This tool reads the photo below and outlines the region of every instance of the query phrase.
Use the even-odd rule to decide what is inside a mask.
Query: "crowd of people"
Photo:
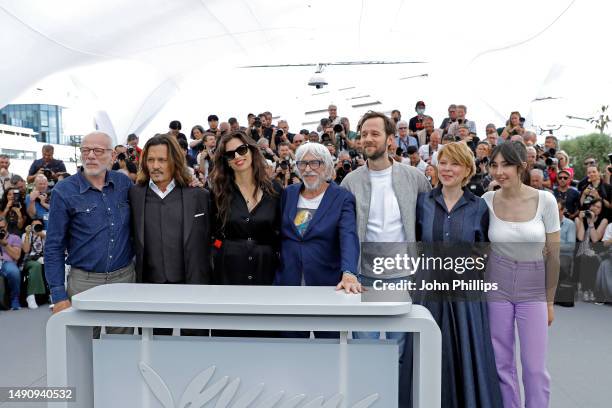
[[[276,285],[332,286],[356,295],[382,278],[359,265],[361,243],[413,242],[470,244],[488,242],[496,244],[487,273],[501,285],[497,292],[474,303],[439,298],[423,292],[414,295],[414,302],[427,307],[441,328],[443,341],[443,406],[519,407],[520,397],[514,350],[516,323],[521,344],[526,406],[548,407],[550,379],[546,369],[547,327],[554,321],[554,300],[568,284],[572,303],[575,297],[600,304],[611,299],[610,259],[601,262],[608,245],[612,245],[611,164],[603,165],[591,157],[584,161],[586,178],[574,180],[575,165],[552,134],[539,146],[536,134],[524,128],[520,112],[512,112],[502,128],[490,123],[481,139],[465,105],[450,105],[438,128],[425,112],[425,102],[418,101],[415,116],[406,121],[396,109],[390,115],[370,111],[360,118],[355,132],[333,104],[317,128],[293,133],[285,119],[273,126],[272,113],[249,114],[244,127],[233,117],[222,123],[216,115],[208,116],[208,126],[194,125],[186,136],[179,120],[171,121],[166,132],[154,135],[140,149],[138,135],[128,135],[125,145],[115,145],[109,136],[98,131],[83,137],[81,148],[82,167],[70,177],[50,146],[43,147],[43,158],[33,163],[26,180],[9,172],[9,157],[0,156],[0,235],[1,275],[7,279],[10,308],[17,310],[24,304],[33,309],[50,294],[54,314],[71,306],[70,297],[92,287],[112,282],[139,282],[159,284]],[[400,406],[410,406],[412,341],[405,333],[384,333],[400,345]],[[354,338],[379,338],[380,333],[356,332]],[[507,244],[526,243],[529,249],[518,253]],[[401,274],[381,277],[391,283],[407,277]],[[315,337],[338,337],[338,332],[316,333]],[[113,333],[128,333],[130,328],[112,328]],[[308,337],[310,333],[284,333],[293,337]],[[542,296],[524,300],[524,292]]]

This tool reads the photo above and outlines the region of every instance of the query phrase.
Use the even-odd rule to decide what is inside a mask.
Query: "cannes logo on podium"
[[[299,394],[289,398],[282,402],[285,392],[280,391],[267,397],[255,406],[253,403],[263,391],[266,384],[261,383],[246,392],[230,405],[238,390],[240,383],[240,378],[236,378],[231,381],[227,375],[209,385],[210,381],[217,367],[213,365],[194,377],[181,396],[180,401],[176,406],[172,394],[165,382],[155,370],[144,362],[139,362],[139,368],[145,382],[151,391],[164,408],[201,408],[219,395],[214,408],[297,408],[306,398],[306,394]],[[326,401],[322,395],[300,406],[300,408],[339,408],[344,398],[342,394],[336,394]],[[355,404],[350,408],[367,408],[373,405],[379,398],[379,394],[372,394]]]

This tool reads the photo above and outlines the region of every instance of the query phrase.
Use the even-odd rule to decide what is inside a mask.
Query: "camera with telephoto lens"
[[[352,170],[352,165],[353,165],[351,161],[349,160],[343,160],[342,163],[342,167],[344,171],[348,172]]]
[[[344,127],[340,124],[337,124],[333,126],[333,131],[336,133],[340,133],[344,131]]]
[[[44,228],[42,224],[37,224],[39,223],[35,224],[34,223],[33,228],[32,226],[34,232],[38,233],[42,232]]]
[[[127,159],[132,162],[136,161],[136,151],[134,147],[132,146],[128,146],[127,149]]]
[[[125,161],[127,158],[126,154],[124,153],[119,153],[117,156],[117,161]]]
[[[550,167],[559,165],[558,164],[558,159],[554,157],[548,157],[550,158],[546,158],[545,161],[546,166]]]
[[[52,182],[53,180],[53,173],[50,169],[45,167],[44,169],[43,167],[43,173],[45,177],[46,177],[49,182]]]
[[[485,156],[481,159],[476,159],[475,162],[476,169],[476,173],[481,173],[481,170],[480,165],[483,164],[487,165],[489,162],[489,158]]]
[[[584,213],[586,218],[592,218],[594,214],[589,210],[585,210]]]
[[[37,197],[36,201],[40,202],[38,203],[43,203],[43,202],[47,204],[51,201],[50,200],[51,191],[47,191],[46,193],[40,193],[39,197]]]
[[[282,129],[278,129],[276,133],[276,137],[279,138],[281,138],[283,136],[284,132]]]
[[[0,240],[4,240],[8,235],[7,231],[4,229],[0,229]]]
[[[193,148],[195,151],[200,152],[204,151],[206,147],[205,147],[204,143],[204,139],[203,139],[199,142],[201,143],[196,144]]]
[[[14,189],[13,192],[13,207],[17,208],[21,208],[21,193],[19,189]]]
[[[254,118],[253,127],[257,128],[261,128],[262,125],[261,118],[257,117]]]
[[[287,170],[289,168],[290,164],[288,160],[282,160],[279,165],[282,170]]]

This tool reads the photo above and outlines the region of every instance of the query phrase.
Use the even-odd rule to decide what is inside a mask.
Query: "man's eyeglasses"
[[[408,128],[406,127],[398,127],[399,130],[406,129]]]
[[[323,160],[311,160],[309,161],[298,161],[297,160],[296,165],[299,170],[305,170],[308,165],[312,170],[316,170],[317,169],[323,164]]]
[[[101,156],[107,151],[112,151],[113,149],[93,148],[81,147],[83,148],[80,148],[81,153],[83,156],[87,156],[93,151],[96,157],[97,156]]]
[[[235,159],[235,155],[237,152],[239,156],[245,156],[249,150],[249,146],[247,144],[243,144],[234,150],[227,151],[223,154],[225,158],[229,161],[231,161]]]

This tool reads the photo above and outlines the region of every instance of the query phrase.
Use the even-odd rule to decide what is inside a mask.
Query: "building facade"
[[[62,129],[62,106],[43,104],[9,104],[0,109],[0,124],[33,129],[35,138],[42,143],[67,145],[71,142],[65,139]]]

